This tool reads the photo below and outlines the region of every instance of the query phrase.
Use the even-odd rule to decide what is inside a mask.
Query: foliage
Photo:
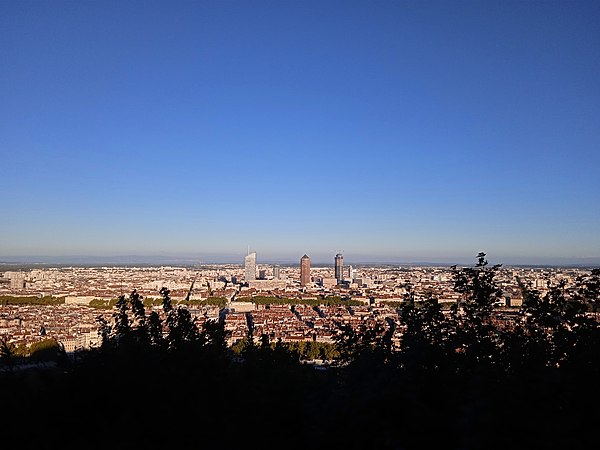
[[[586,305],[588,310],[593,312],[596,315],[600,306],[600,268],[596,268],[591,270],[590,274],[586,276],[579,276],[576,280],[575,299]]]
[[[227,299],[223,297],[214,297],[212,296],[202,300],[196,299],[190,299],[187,304],[198,306],[217,306],[223,308],[227,303]]]
[[[65,358],[65,354],[64,349],[56,339],[48,338],[31,344],[30,349],[30,359],[37,361],[59,361]]]
[[[88,306],[93,308],[100,309],[108,310],[113,308],[119,300],[119,298],[115,298],[115,299],[108,300],[98,299],[93,299],[89,302]]]
[[[17,347],[12,343],[10,343],[6,337],[2,336],[0,339],[0,362],[8,367],[12,366],[17,356]]]
[[[455,291],[462,294],[462,299],[451,310],[449,327],[453,330],[449,336],[451,347],[468,361],[465,367],[472,368],[475,364],[490,365],[498,362],[494,357],[497,353],[500,337],[498,331],[491,322],[491,315],[494,305],[498,303],[502,297],[502,292],[495,280],[501,265],[488,266],[485,253],[481,252],[477,255],[477,262],[474,268],[468,267],[459,269],[455,266],[452,267]]]
[[[447,358],[450,329],[453,323],[446,319],[439,303],[435,297],[429,297],[420,301],[416,301],[415,292],[409,289],[405,296],[405,301],[400,310],[400,321],[403,328],[401,342],[401,364],[406,368],[411,368],[411,370],[426,369],[437,367]]]
[[[0,296],[0,305],[60,305],[65,303],[65,297],[41,296],[43,297],[31,296]]]
[[[277,341],[273,342],[269,342],[268,345],[273,351],[277,347],[282,348],[294,355],[295,358],[301,361],[311,361],[315,360],[332,361],[337,360],[340,356],[337,346],[333,343],[312,341],[284,342]],[[231,345],[230,350],[234,355],[239,356],[245,353],[247,348],[250,346],[248,338],[244,338]]]
[[[122,351],[129,348],[133,351],[138,348],[147,350],[152,347],[158,349],[176,351],[191,346],[207,347],[225,349],[225,334],[221,326],[207,321],[200,329],[196,324],[186,304],[178,303],[174,305],[170,295],[170,290],[164,287],[160,289],[162,309],[161,313],[155,310],[146,315],[145,303],[143,297],[136,290],[132,291],[128,298],[123,295],[118,298],[113,310],[111,324],[102,315],[96,318],[102,338],[102,346],[105,350],[118,348]]]

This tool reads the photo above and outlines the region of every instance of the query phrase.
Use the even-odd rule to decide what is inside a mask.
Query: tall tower
[[[245,256],[244,266],[245,270],[245,281],[252,281],[256,280],[256,252],[252,252]]]
[[[336,277],[338,283],[342,282],[344,278],[343,273],[343,254],[339,253],[335,255],[334,263],[335,271],[335,279]]]
[[[310,282],[310,259],[305,253],[302,258],[300,260],[300,282],[301,286],[306,286],[311,283]]]

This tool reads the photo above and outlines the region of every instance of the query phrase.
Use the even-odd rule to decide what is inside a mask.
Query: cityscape
[[[63,449],[80,448],[394,450],[585,450],[598,448],[600,353],[600,2],[596,0],[204,0],[0,1],[0,425],[2,448]]]
[[[0,298],[18,297],[51,298],[64,301],[59,305],[0,305],[0,334],[10,344],[27,346],[45,339],[54,338],[70,353],[100,345],[101,341],[97,321],[99,310],[109,321],[113,311],[106,308],[119,297],[135,291],[146,299],[160,298],[160,289],[166,286],[174,300],[186,303],[199,329],[208,320],[222,323],[227,334],[227,344],[231,346],[251,334],[257,344],[264,335],[274,342],[314,341],[332,343],[342,325],[391,320],[398,322],[398,309],[411,293],[419,298],[435,297],[446,310],[462,298],[455,289],[451,266],[427,266],[361,265],[344,264],[344,254],[335,254],[330,265],[311,266],[310,257],[304,253],[297,265],[261,264],[256,252],[249,251],[241,264],[222,264],[181,267],[169,266],[127,267],[54,267],[0,272]],[[509,317],[523,305],[523,285],[545,294],[550,286],[564,282],[568,288],[573,286],[576,279],[589,274],[590,268],[532,267],[499,267],[497,282],[503,296],[495,305],[499,318]],[[338,305],[328,305],[330,299],[338,299]],[[401,334],[399,326],[396,341],[400,340]],[[159,310],[163,307],[158,304],[153,307]]]

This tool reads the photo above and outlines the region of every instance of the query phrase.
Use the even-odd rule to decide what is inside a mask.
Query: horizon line
[[[136,254],[120,255],[96,255],[90,254],[68,255],[48,255],[0,256],[0,265],[73,265],[80,266],[117,265],[122,266],[135,264],[149,266],[172,265],[215,265],[230,264],[243,265],[243,254],[215,253],[200,255],[188,255],[182,254],[164,255],[140,255]],[[427,265],[450,266],[456,264],[474,264],[476,257],[457,256],[419,257],[379,257],[361,254],[356,255],[356,259],[347,260],[344,265]],[[600,266],[600,257],[519,257],[491,258],[486,252],[486,257],[490,264],[500,264],[506,266],[544,266],[565,267]],[[299,265],[299,259],[279,257],[271,257],[259,262],[256,265]],[[330,262],[327,258],[318,257],[311,261],[315,265],[334,266],[333,255]]]

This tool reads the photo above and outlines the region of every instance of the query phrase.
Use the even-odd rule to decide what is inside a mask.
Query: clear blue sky
[[[304,254],[326,260],[342,249],[347,260],[472,260],[482,250],[495,262],[600,259],[600,1],[159,1],[0,1],[0,257],[46,255],[245,254],[249,244],[259,261],[276,258],[298,259]]]

